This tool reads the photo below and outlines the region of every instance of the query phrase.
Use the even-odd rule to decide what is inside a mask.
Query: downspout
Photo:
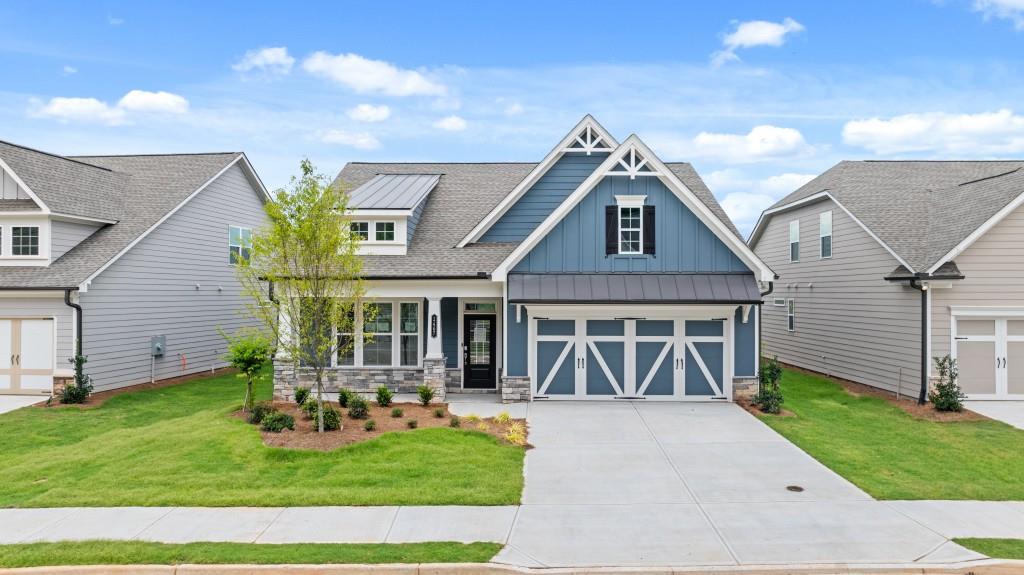
[[[921,363],[920,388],[918,400],[918,405],[924,405],[927,400],[928,378],[928,359],[927,355],[928,333],[928,286],[923,284],[920,279],[914,279],[909,282],[911,287],[921,292]]]
[[[77,336],[75,345],[76,347],[76,355],[80,356],[83,355],[83,333],[82,329],[83,323],[83,311],[81,305],[71,302],[71,295],[72,291],[77,291],[77,288],[69,288],[64,291],[64,303],[75,310],[76,332]]]
[[[758,332],[757,337],[759,357],[756,358],[757,364],[757,368],[755,372],[758,382],[758,391],[760,392],[761,381],[760,372],[761,355],[763,355],[763,341],[762,337],[763,329],[763,318],[762,314],[763,306],[763,298],[768,295],[772,294],[774,290],[774,281],[769,281],[767,290],[759,293],[762,299],[762,303],[758,304],[757,313]]]

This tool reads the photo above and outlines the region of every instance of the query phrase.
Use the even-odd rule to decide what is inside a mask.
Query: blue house
[[[750,250],[694,169],[687,163],[664,163],[634,134],[620,143],[589,115],[579,122],[539,163],[350,163],[341,170],[335,182],[351,191],[352,229],[364,239],[361,248],[374,320],[339,338],[355,338],[354,350],[333,359],[329,388],[373,389],[383,384],[404,393],[426,382],[442,392],[485,390],[500,392],[505,401],[574,399],[727,400],[752,385],[759,353],[758,319],[762,293],[774,279],[774,273]],[[309,375],[282,360],[275,368],[276,395],[288,398],[295,385],[306,385]],[[374,334],[365,343],[360,333]]]

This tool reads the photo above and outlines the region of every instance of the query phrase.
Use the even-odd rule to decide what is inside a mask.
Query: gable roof
[[[488,214],[540,164],[536,163],[363,163],[353,162],[345,165],[333,183],[351,190],[369,181],[379,174],[438,174],[440,178],[437,185],[427,198],[424,211],[405,255],[363,255],[363,272],[369,278],[434,277],[479,277],[483,274],[489,274],[520,244],[516,243],[471,243],[460,248],[458,244],[474,227],[484,214]],[[680,180],[742,241],[741,236],[692,166],[687,163],[670,163],[666,166]]]
[[[934,271],[969,245],[961,245],[1024,195],[1024,161],[843,161],[787,196],[765,211],[751,235],[749,243],[755,245],[768,220],[773,215],[819,197],[830,197],[856,219],[905,266],[916,272]]]
[[[0,277],[0,288],[76,288],[106,266],[209,182],[239,161],[255,176],[242,153],[230,153],[61,157],[5,143],[0,148],[0,158],[15,170],[30,166],[26,176],[18,173],[53,213],[61,213],[54,206],[73,211],[70,215],[117,221],[103,227],[46,267],[4,267]],[[56,169],[51,178],[47,176],[46,167]],[[99,185],[95,195],[89,185]],[[77,180],[75,175],[85,175],[87,179]]]

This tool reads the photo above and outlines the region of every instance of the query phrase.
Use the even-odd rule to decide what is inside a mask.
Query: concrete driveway
[[[9,412],[24,407],[45,401],[47,397],[41,397],[37,395],[32,396],[10,395],[0,395],[0,414]]]
[[[990,418],[998,420],[1013,426],[1019,429],[1024,429],[1024,401],[965,401],[964,406],[970,410]]]
[[[530,440],[536,447],[526,455],[524,498],[505,549],[496,561],[532,567],[651,566],[910,563],[920,560],[970,560],[979,556],[955,545],[886,504],[875,501],[734,404],[697,404],[624,402],[532,403],[529,408]]]

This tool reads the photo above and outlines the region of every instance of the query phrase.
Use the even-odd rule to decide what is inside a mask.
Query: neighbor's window
[[[788,331],[795,331],[795,299],[787,299],[787,327]]]
[[[619,207],[619,231],[620,235],[619,248],[619,254],[641,254],[641,248],[642,226],[641,207]]]
[[[250,257],[252,242],[252,229],[248,228],[233,226],[229,226],[229,263],[234,265],[243,260],[248,261]]]
[[[800,229],[799,220],[790,221],[789,230],[790,254],[790,262],[798,262],[800,253]]]
[[[832,254],[832,211],[827,211],[820,214],[819,223],[820,249],[820,258],[831,258]]]
[[[394,241],[395,237],[394,222],[376,222],[375,229],[375,241]]]
[[[399,304],[400,310],[400,365],[405,366],[417,366],[419,357],[419,304],[414,302],[404,302]]]
[[[364,221],[362,222],[351,222],[350,226],[351,232],[357,236],[360,240],[365,241],[369,239],[369,223]]]
[[[15,226],[11,228],[11,236],[12,246],[11,255],[16,256],[35,256],[39,255],[39,227],[35,226]]]
[[[388,366],[392,365],[393,319],[393,307],[391,303],[369,303],[364,305],[364,324],[363,328],[364,338],[362,349],[362,362],[364,366]]]

